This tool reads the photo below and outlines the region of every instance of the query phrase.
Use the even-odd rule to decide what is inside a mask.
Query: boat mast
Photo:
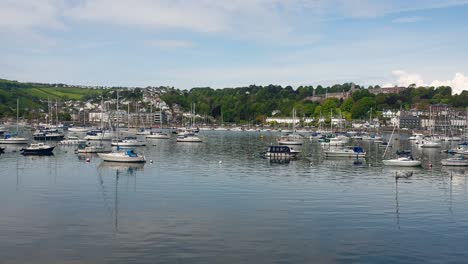
[[[393,129],[389,140],[386,147],[384,152],[382,158],[384,158],[388,149],[388,148],[390,145],[392,141],[392,138],[396,128],[397,124],[396,121]]]
[[[17,117],[16,130],[16,134],[18,134],[19,128],[19,98],[17,98]]]
[[[101,129],[104,129],[103,120],[104,119],[103,116],[104,104],[103,97],[101,94],[101,119],[100,117],[101,121],[100,119],[101,123]]]

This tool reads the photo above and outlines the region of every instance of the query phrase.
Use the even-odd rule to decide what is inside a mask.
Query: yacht
[[[138,132],[136,132],[136,135],[146,135],[144,136],[152,134],[151,130],[147,130],[143,128],[141,130],[140,128]]]
[[[74,136],[68,136],[67,139],[63,140],[58,143],[60,145],[81,145],[86,143],[86,140],[79,139],[78,137]]]
[[[429,139],[431,140],[426,140],[424,139],[419,142],[421,148],[439,148],[443,145],[441,143],[435,140]]]
[[[14,135],[7,134],[3,137],[5,138],[0,139],[0,144],[27,144],[29,143],[29,139],[21,137],[18,137]]]
[[[63,140],[64,138],[64,134],[60,133],[55,130],[41,130],[39,131],[34,133],[33,136],[34,140],[52,141],[56,141]]]
[[[100,130],[92,130],[91,132],[90,130],[84,138],[86,140],[90,140],[111,141],[112,139],[112,134],[109,132],[104,131]]]
[[[170,135],[166,133],[164,133],[160,131],[158,132],[152,132],[151,134],[144,136],[148,139],[169,139],[170,137]]]
[[[54,146],[47,145],[43,143],[33,143],[28,146],[22,149],[21,150],[21,154],[24,155],[52,155],[53,153]]]
[[[79,145],[75,152],[80,154],[91,153],[107,153],[111,152],[111,150],[103,145]]]
[[[423,134],[419,133],[414,133],[407,139],[410,140],[419,140],[423,138],[424,136]]]
[[[90,130],[90,128],[82,127],[69,127],[68,130],[70,132],[75,132],[82,133],[86,132]]]
[[[195,135],[195,133],[183,133],[178,135],[176,141],[179,142],[199,143],[202,142],[202,139]]]
[[[468,161],[464,156],[460,155],[457,156],[441,160],[441,164],[445,166],[468,166]]]
[[[422,165],[420,164],[422,164],[420,160],[414,160],[412,156],[408,155],[409,156],[401,156],[397,158],[393,159],[384,160],[382,161],[384,165],[388,166],[392,166],[411,167],[417,167]]]
[[[288,146],[281,145],[279,146],[269,146],[265,152],[261,153],[261,156],[265,158],[280,159],[288,159],[297,158],[297,157],[300,152]]]
[[[124,151],[119,151],[108,153],[98,153],[98,156],[105,161],[112,162],[116,162],[137,163],[142,163],[146,162],[145,156],[137,154],[132,150],[128,150]]]
[[[295,134],[288,134],[281,137],[277,140],[278,144],[283,145],[302,145],[303,143],[303,136]]]
[[[366,157],[366,153],[362,147],[344,147],[342,148],[334,148],[324,151],[326,157],[350,157],[348,158],[357,157],[355,158],[362,157],[362,158]]]
[[[136,137],[132,137],[128,136],[130,137],[125,137],[124,139],[112,142],[111,144],[112,146],[125,147],[132,147],[145,146],[146,144],[146,142],[137,140],[137,138]]]
[[[347,144],[348,140],[338,138],[334,137],[335,138],[326,138],[323,143],[322,141],[321,144],[323,146],[329,146],[327,147],[334,146],[343,146]]]

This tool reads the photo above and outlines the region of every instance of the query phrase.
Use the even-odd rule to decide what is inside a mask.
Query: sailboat
[[[421,166],[422,162],[419,160],[415,160],[410,153],[408,153],[404,152],[400,154],[398,158],[382,160],[383,164],[386,166],[391,166],[410,167],[417,167]],[[392,142],[393,135],[395,131],[396,127],[396,123],[390,137],[389,142]],[[382,157],[383,158],[384,158],[388,149],[389,145],[387,145],[387,146]]]
[[[191,115],[192,113],[191,123],[190,127],[184,131],[180,132],[176,140],[178,142],[196,143],[200,143],[203,142],[202,139],[195,134],[195,130],[193,129],[194,125],[195,110],[195,106],[196,105],[192,104]]]
[[[18,135],[19,127],[19,99],[17,99],[17,116],[16,129],[16,133],[14,134],[6,134],[3,139],[0,139],[0,144],[28,144],[29,140],[28,138],[20,137],[16,136]]]
[[[302,145],[303,143],[303,137],[300,135],[296,134],[295,124],[296,116],[296,110],[294,109],[293,108],[292,115],[293,130],[291,134],[286,134],[281,137],[277,140],[279,145]]]
[[[419,143],[421,148],[439,148],[442,146],[439,140],[436,140],[432,134],[433,130],[434,130],[435,124],[431,127],[430,132],[432,133],[428,139],[422,139]],[[433,121],[432,118],[432,107],[430,107],[430,120],[434,122],[435,123],[435,118]]]
[[[152,132],[148,135],[144,136],[148,139],[169,139],[170,137],[171,136],[167,133],[163,133],[162,131],[157,131],[159,132]],[[160,110],[160,127],[162,130],[162,117],[163,119],[162,111]]]

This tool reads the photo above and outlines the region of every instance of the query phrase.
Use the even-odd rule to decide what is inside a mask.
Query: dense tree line
[[[400,109],[407,109],[415,105],[424,108],[431,104],[447,104],[457,108],[468,107],[468,91],[464,91],[458,95],[453,95],[451,88],[447,86],[435,87],[416,87],[412,85],[399,94],[381,94],[375,95],[369,92],[368,88],[379,88],[378,86],[365,88],[351,83],[345,83],[326,87],[320,86],[301,86],[295,89],[290,86],[269,85],[265,86],[253,85],[246,87],[215,89],[207,87],[199,87],[186,90],[165,87],[160,98],[172,107],[178,106],[187,112],[191,108],[191,104],[195,105],[197,114],[211,117],[217,120],[232,123],[254,122],[261,123],[265,118],[273,115],[280,116],[291,116],[292,108],[296,109],[298,117],[326,117],[340,115],[348,119],[367,119],[372,110],[374,116],[387,109],[395,110]],[[46,84],[24,83],[0,79],[0,117],[13,116],[16,112],[16,98],[20,98],[20,114],[27,116],[39,111],[47,111],[47,103],[45,99],[59,99],[63,101],[71,99],[81,101],[99,102],[103,96],[106,99],[115,98],[115,90],[119,89],[121,98],[133,102],[141,100],[145,88],[127,89],[123,87],[115,87],[108,89],[84,89],[56,84]],[[318,102],[309,100],[311,96],[324,96],[330,93],[346,93],[352,90],[352,95],[345,99],[327,98]]]

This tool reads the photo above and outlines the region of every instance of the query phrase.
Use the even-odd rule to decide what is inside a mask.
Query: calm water
[[[11,146],[0,158],[0,263],[319,263],[422,263],[466,263],[468,235],[468,189],[465,171],[442,168],[437,164],[441,157],[440,150],[414,150],[414,154],[424,160],[422,169],[415,169],[412,178],[395,181],[395,173],[405,172],[382,167],[380,158],[384,150],[371,143],[361,142],[371,157],[361,166],[354,165],[352,160],[326,160],[320,154],[320,148],[314,141],[303,145],[303,159],[285,164],[275,164],[262,159],[258,155],[274,138],[268,133],[262,140],[259,133],[207,132],[208,140],[203,144],[176,143],[175,139],[155,141],[139,150],[155,162],[139,165],[105,164],[96,156],[91,156],[91,163],[73,153],[73,147],[58,147],[52,157],[23,157]],[[408,141],[395,141],[404,149],[412,147]],[[432,170],[426,165],[434,162]]]

